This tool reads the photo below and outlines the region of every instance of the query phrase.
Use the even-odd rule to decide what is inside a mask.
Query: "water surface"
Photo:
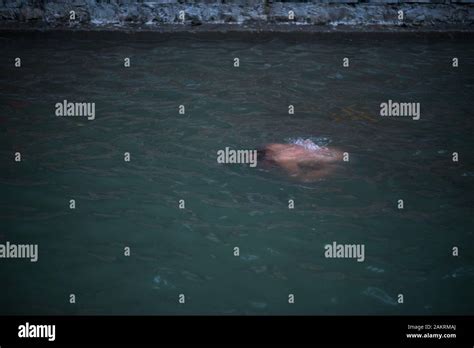
[[[241,39],[225,39],[200,36],[143,39],[136,35],[101,39],[91,34],[82,36],[0,35],[0,158],[0,242],[39,243],[39,262],[0,259],[0,314],[470,314],[474,314],[473,195],[474,178],[472,102],[474,83],[474,45],[468,39],[409,35],[284,37],[243,35]],[[217,164],[215,152],[226,147],[247,149],[296,137],[311,138],[347,151],[351,158],[332,175],[316,183],[300,183],[273,169]],[[324,245],[331,242],[365,244],[365,261],[325,259]],[[379,117],[380,103],[389,100],[421,103],[421,119]],[[54,105],[62,100],[96,102],[96,119],[54,116]],[[13,68],[13,58],[22,58],[22,68]],[[22,152],[22,163],[14,163],[14,152]],[[72,292],[78,297],[75,306],[67,303]],[[350,68],[342,68],[342,58],[350,57]],[[451,68],[452,57],[459,57],[460,67]],[[451,256],[452,246],[459,246],[460,257]],[[131,57],[131,68],[123,68],[124,57]],[[397,210],[397,199],[404,199],[405,210]],[[69,210],[69,199],[76,199],[76,210]],[[186,295],[186,304],[178,304],[178,294]],[[452,162],[452,152],[459,152],[459,163]],[[185,199],[186,209],[178,209],[178,200]],[[126,246],[131,247],[131,257],[122,255]],[[289,293],[295,294],[295,304],[288,304]],[[178,113],[178,105],[185,105],[185,116]],[[124,152],[131,153],[131,162],[124,162]],[[288,199],[295,201],[295,210],[288,209]],[[404,294],[404,304],[397,303],[397,294]],[[295,115],[288,115],[289,104],[295,107]],[[236,57],[240,58],[240,68],[232,66]],[[235,246],[240,248],[239,258],[232,253]]]

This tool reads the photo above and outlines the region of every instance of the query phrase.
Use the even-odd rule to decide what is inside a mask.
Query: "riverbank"
[[[212,38],[224,37],[229,38],[235,36],[239,37],[243,35],[263,37],[270,35],[277,34],[281,37],[300,37],[328,35],[333,36],[338,34],[365,35],[389,35],[406,34],[412,37],[419,35],[442,36],[461,35],[470,37],[474,31],[473,28],[457,25],[430,26],[413,28],[409,26],[397,26],[399,27],[377,25],[367,26],[358,26],[340,25],[335,27],[307,25],[303,26],[268,24],[263,25],[215,24],[204,24],[199,26],[181,25],[163,25],[152,27],[137,25],[124,27],[115,25],[106,25],[98,27],[93,25],[75,26],[58,26],[54,27],[29,23],[0,23],[0,33],[10,35],[29,35],[42,34],[55,35],[82,36],[90,34],[97,38],[101,37],[110,38],[115,36],[130,35],[139,36],[145,38],[154,38],[159,33],[161,38],[170,34],[174,37],[194,35]]]
[[[59,1],[40,2],[29,0],[0,0],[0,25],[5,26],[14,26],[56,29],[78,29],[151,30],[157,31],[168,30],[190,30],[204,25],[209,30],[227,30],[230,26],[262,30],[277,31],[328,31],[341,27],[349,27],[353,30],[379,30],[383,28],[398,30],[426,28],[438,30],[449,27],[456,27],[463,30],[472,30],[474,22],[474,0],[371,0],[363,2],[356,0],[334,0],[302,2],[276,2],[260,0],[248,1],[244,0],[234,1],[230,4],[219,1],[191,1],[163,0],[138,3],[126,0],[104,2],[91,0]]]

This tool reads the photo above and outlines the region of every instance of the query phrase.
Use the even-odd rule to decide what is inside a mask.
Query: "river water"
[[[0,34],[1,55],[0,60],[0,243],[39,244],[39,261],[0,259],[0,314],[462,314],[474,314],[473,192],[474,182],[472,99],[474,84],[474,42],[464,37],[405,34],[238,35],[231,37],[196,35],[151,35],[45,34],[26,35]],[[285,143],[291,138],[308,139],[344,150],[351,157],[329,176],[312,183],[300,183],[277,169],[218,163],[216,152],[226,147],[251,150],[270,142]],[[380,104],[389,100],[421,103],[421,118],[380,116]],[[365,260],[325,258],[325,245],[333,242],[365,245]],[[95,119],[55,116],[56,102],[95,102]],[[21,68],[14,68],[14,58],[21,57]],[[459,58],[459,67],[452,68],[452,57]],[[14,152],[21,152],[21,162],[14,162]],[[178,302],[179,294],[185,294],[185,305]],[[129,57],[132,65],[125,69],[124,58]],[[459,153],[459,162],[452,162],[453,152]],[[294,105],[295,115],[288,114],[288,105]],[[130,152],[131,162],[124,161],[124,152]],[[349,67],[343,67],[343,57],[349,57]],[[459,256],[453,256],[452,247],[459,247]],[[185,115],[178,112],[179,104],[185,106]],[[76,296],[76,304],[69,303],[71,293]],[[293,293],[295,302],[289,305],[288,295]],[[294,200],[294,209],[287,208],[289,199]],[[398,199],[403,199],[404,209],[398,209]],[[75,199],[76,209],[70,209],[70,200]],[[234,58],[239,58],[240,67],[234,67]],[[177,209],[182,198],[186,209]],[[130,256],[123,255],[126,247],[130,247]]]

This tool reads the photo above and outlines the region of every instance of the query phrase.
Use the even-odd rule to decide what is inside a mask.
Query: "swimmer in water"
[[[284,169],[287,174],[300,181],[307,182],[314,182],[328,175],[336,168],[336,164],[342,161],[343,156],[342,152],[334,148],[322,147],[315,144],[307,138],[306,140],[298,140],[291,144],[279,144],[275,143],[269,144],[261,149],[257,150],[257,158],[259,162],[276,165]]]

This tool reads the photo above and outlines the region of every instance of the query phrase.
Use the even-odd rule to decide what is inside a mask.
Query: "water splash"
[[[303,147],[308,150],[316,151],[322,148],[327,146],[330,142],[328,138],[322,137],[313,137],[305,138],[299,137],[297,138],[290,138],[286,140],[288,143],[302,146]]]

